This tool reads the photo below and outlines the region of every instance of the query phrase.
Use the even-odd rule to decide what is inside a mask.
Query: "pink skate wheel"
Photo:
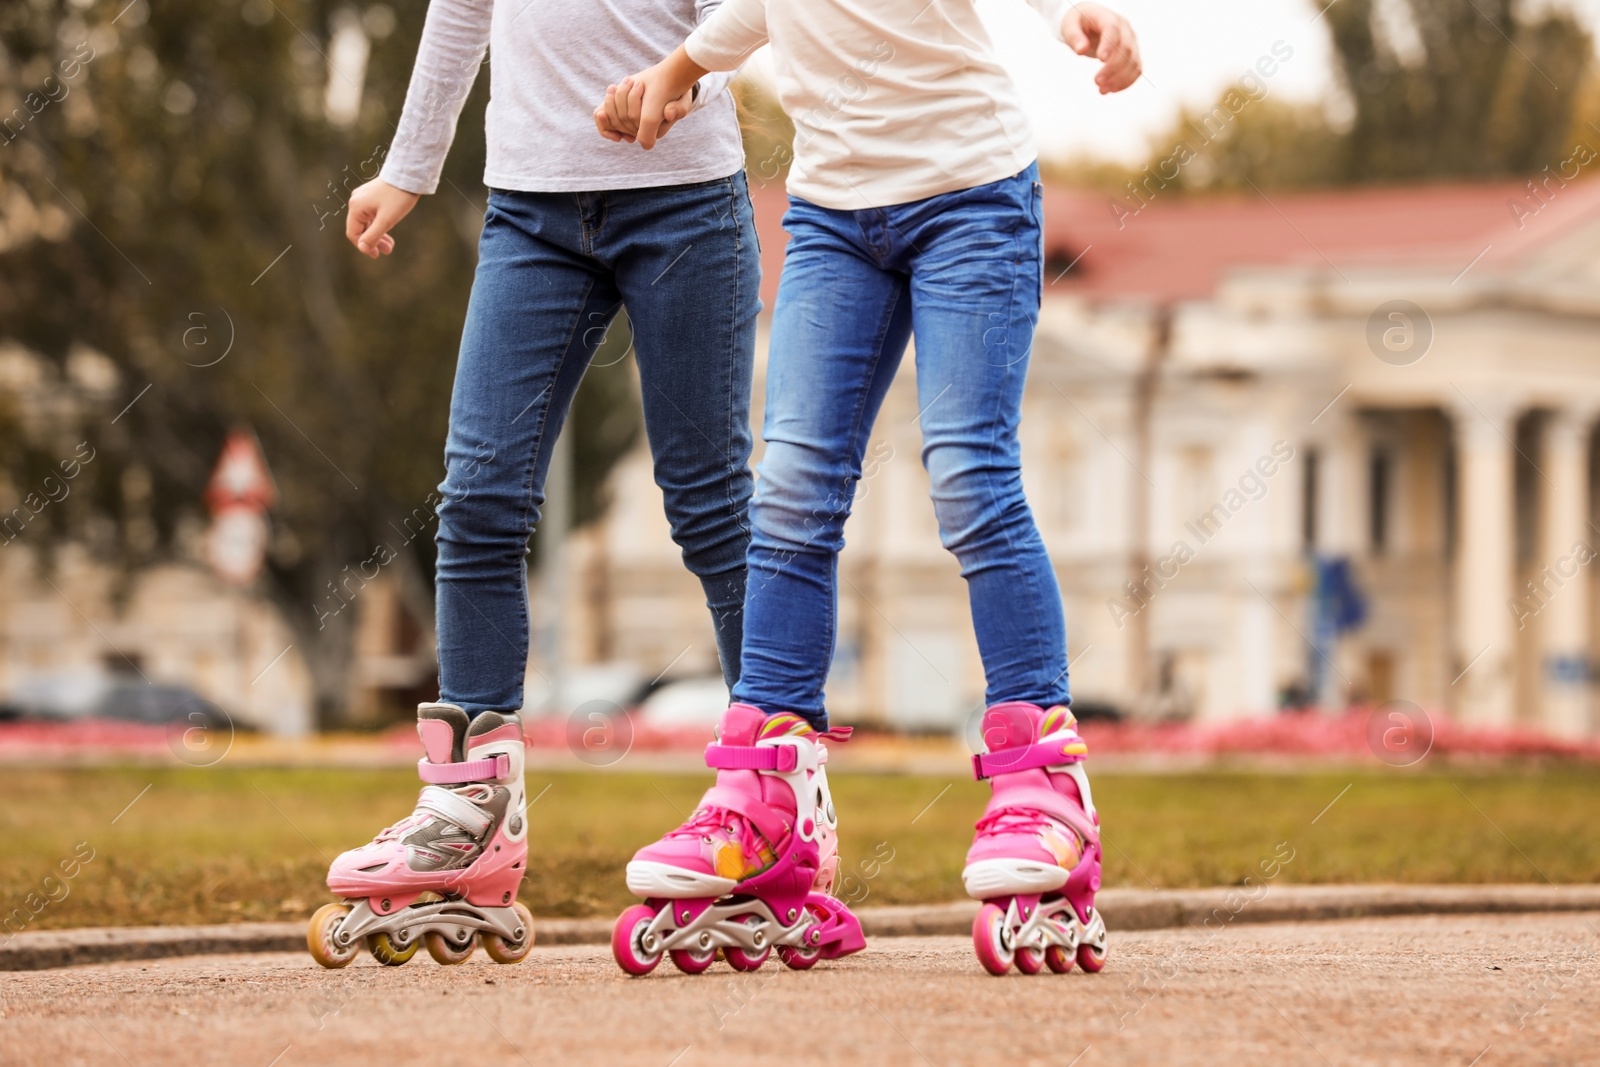
[[[1076,956],[1078,965],[1086,972],[1093,973],[1098,972],[1104,967],[1107,955],[1106,948],[1098,948],[1090,944],[1085,943],[1079,945]]]
[[[716,958],[716,949],[697,951],[676,949],[668,951],[673,963],[683,973],[693,975],[702,973],[711,967]]]
[[[1063,974],[1072,970],[1075,962],[1074,955],[1067,953],[1063,947],[1058,945],[1052,945],[1045,950],[1045,962],[1051,971],[1058,974]]]
[[[645,952],[641,945],[641,937],[656,916],[656,912],[647,905],[633,905],[624,911],[615,924],[612,935],[611,944],[615,960],[624,971],[633,976],[642,976],[651,972],[661,960],[659,950],[653,954]]]
[[[1006,911],[994,903],[987,903],[982,906],[973,923],[973,940],[974,948],[980,962],[989,973],[996,976],[1003,976],[1009,971],[1013,958],[1012,951],[1004,946]]]
[[[725,959],[736,971],[752,972],[758,969],[764,964],[771,954],[771,943],[763,943],[762,947],[753,952],[748,952],[737,946],[726,946],[723,951]],[[742,922],[751,927],[761,927],[764,921],[757,915],[747,915],[740,918]]]
[[[1026,975],[1037,975],[1043,970],[1046,962],[1044,953],[1032,948],[1017,948],[1014,953],[1014,961],[1019,971]]]

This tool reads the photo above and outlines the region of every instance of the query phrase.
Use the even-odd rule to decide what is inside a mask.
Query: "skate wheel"
[[[761,949],[753,953],[749,953],[737,946],[724,947],[724,957],[735,970],[743,972],[752,972],[758,969],[764,964],[771,954],[771,944],[763,941]],[[749,926],[758,927],[763,925],[763,920],[757,915],[747,915],[738,920]]]
[[[698,952],[690,950],[668,950],[673,963],[682,973],[694,975],[702,973],[711,967],[717,957],[715,949],[703,950]]]
[[[993,903],[985,903],[978,913],[973,924],[973,945],[980,962],[989,973],[996,976],[1003,976],[1009,971],[1013,958],[1013,952],[1004,944],[1006,910]]]
[[[534,944],[535,935],[532,915],[528,908],[519,901],[513,904],[513,909],[517,915],[522,934],[521,941],[507,941],[498,934],[486,933],[481,937],[486,954],[497,964],[509,965],[519,963],[526,958]]]
[[[821,960],[821,952],[819,948],[803,948],[795,946],[779,946],[777,950],[780,959],[788,968],[796,970],[808,970]]]
[[[1017,948],[1014,953],[1014,961],[1018,970],[1026,975],[1037,975],[1045,968],[1045,954],[1038,950],[1030,948]]]
[[[1045,962],[1051,971],[1058,974],[1063,974],[1072,970],[1075,960],[1074,956],[1070,954],[1060,945],[1052,945],[1045,950]]]
[[[386,966],[399,966],[405,964],[416,955],[421,942],[413,940],[403,948],[397,947],[388,933],[374,933],[367,938],[368,948],[372,956],[380,963]]]
[[[476,937],[469,932],[465,942],[452,941],[438,931],[427,931],[423,936],[429,955],[440,965],[457,965],[466,961],[473,953],[476,947]]]
[[[342,968],[350,963],[361,948],[361,940],[353,940],[348,944],[339,944],[335,939],[339,928],[350,911],[349,906],[338,903],[329,903],[318,909],[309,921],[307,933],[307,946],[311,955],[321,966],[331,969]]]
[[[653,953],[645,952],[640,939],[656,916],[656,911],[645,905],[635,905],[622,912],[613,929],[611,943],[614,959],[623,970],[632,976],[642,976],[651,972],[660,963],[661,955],[659,949]]]
[[[1077,964],[1086,972],[1093,973],[1099,972],[1104,967],[1107,955],[1107,950],[1105,946],[1097,946],[1087,943],[1079,945],[1076,955]]]

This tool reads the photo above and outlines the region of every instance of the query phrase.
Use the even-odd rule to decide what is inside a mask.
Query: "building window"
[[[1369,547],[1372,555],[1383,555],[1388,547],[1389,535],[1389,506],[1392,469],[1392,457],[1386,449],[1379,448],[1372,451],[1369,458]]]
[[[1316,449],[1307,449],[1304,456],[1303,469],[1301,512],[1302,540],[1303,548],[1308,552],[1314,552],[1317,543],[1318,510],[1319,454]]]

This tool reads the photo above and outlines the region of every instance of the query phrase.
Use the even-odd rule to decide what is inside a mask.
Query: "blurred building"
[[[257,586],[242,589],[218,579],[205,562],[206,527],[198,512],[179,520],[171,561],[127,572],[105,561],[110,553],[90,547],[102,530],[84,529],[79,540],[55,543],[31,510],[62,506],[77,489],[76,474],[96,461],[88,441],[76,450],[68,443],[58,449],[73,472],[21,488],[0,478],[0,716],[13,712],[65,718],[108,713],[127,682],[147,683],[158,701],[171,701],[176,685],[222,708],[238,725],[291,735],[307,733],[314,725],[312,676],[290,627]],[[348,713],[353,723],[377,722],[436,683],[430,621],[417,620],[391,575],[384,574],[360,588]],[[0,344],[0,397],[34,437],[48,440],[75,423],[85,406],[102,405],[116,395],[116,370],[107,358],[80,347],[60,368],[15,344]],[[184,716],[182,706],[155,707],[119,705],[115,714]],[[132,501],[149,495],[137,469],[124,473],[124,495]]]
[[[1534,724],[1568,736],[1590,732],[1594,626],[1593,428],[1600,391],[1600,186],[1545,181],[1183,199],[1150,188],[1120,198],[1048,190],[1046,289],[1024,413],[1025,482],[1066,595],[1074,700],[1140,714],[1226,719],[1290,704],[1404,700],[1486,725]],[[983,679],[958,568],[940,546],[922,467],[912,360],[909,356],[879,419],[841,562],[841,614],[829,703],[840,717],[930,728],[959,727],[982,703]],[[580,658],[713,666],[712,641],[696,583],[680,568],[642,446],[616,470],[611,513],[577,540],[570,652]],[[782,259],[782,189],[756,190],[769,309]]]
[[[1558,185],[1504,183],[1182,199],[1150,188],[1121,198],[1047,189],[1046,288],[1024,413],[1025,483],[1066,595],[1074,701],[1149,716],[1229,719],[1292,704],[1407,701],[1482,724],[1539,726],[1567,736],[1593,732],[1594,610],[1594,424],[1600,397],[1600,185]],[[181,536],[177,563],[120,576],[77,547],[60,546],[49,570],[26,532],[0,537],[0,698],[45,679],[103,669],[189,685],[243,721],[290,734],[311,727],[311,677],[284,621],[265,601],[218,583],[201,564],[200,529]],[[840,634],[828,699],[842,720],[959,730],[983,704],[983,678],[956,563],[940,546],[920,451],[913,360],[909,355],[879,418],[841,562]],[[613,472],[608,514],[570,539],[558,614],[537,603],[536,627],[559,617],[563,652],[572,667],[627,664],[638,678],[716,672],[714,645],[697,582],[681,568],[642,442]],[[362,590],[350,702],[353,719],[373,721],[418,697],[433,679],[431,631],[385,578]],[[32,419],[115,385],[91,353],[69,359],[63,378],[14,346],[0,352],[0,385]],[[782,189],[755,191],[770,309],[782,260]],[[574,703],[582,694],[550,698],[552,635],[540,634],[530,666],[530,702]]]

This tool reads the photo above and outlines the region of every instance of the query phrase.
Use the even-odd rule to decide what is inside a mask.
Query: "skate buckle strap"
[[[791,773],[798,767],[798,751],[794,745],[729,746],[713,743],[707,746],[705,756],[707,766],[713,769],[737,769]]]
[[[1002,749],[989,753],[973,755],[972,760],[975,779],[982,781],[1004,773],[1057,766],[1084,761],[1088,747],[1076,733],[1063,733],[1052,738],[1021,747]]]
[[[418,773],[422,781],[434,784],[461,784],[509,777],[511,773],[511,757],[505,753],[496,753],[492,757],[449,763],[432,763],[425,759],[418,761]]]
[[[477,804],[446,789],[435,786],[427,786],[423,790],[418,802],[418,810],[436,815],[468,831],[475,837],[481,837],[493,823],[490,815]]]

